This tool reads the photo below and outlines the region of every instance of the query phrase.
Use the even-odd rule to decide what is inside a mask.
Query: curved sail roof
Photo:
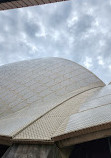
[[[53,139],[54,141],[67,139],[72,137],[73,139],[66,142],[65,143],[66,147],[68,145],[72,145],[72,140],[73,142],[73,144],[80,143],[78,142],[84,141],[88,141],[93,139],[97,139],[102,137],[106,137],[111,135],[111,85],[110,85],[103,87],[99,88],[89,97],[87,97],[87,99],[84,103],[83,102],[79,108],[77,113],[70,114],[59,127],[56,131],[53,136]],[[81,138],[77,136],[82,136],[84,135],[84,138],[82,137]],[[93,135],[88,135],[91,133]],[[63,145],[64,143],[61,145]]]
[[[58,130],[62,125],[66,118],[70,117],[69,116],[79,112],[80,108],[85,102],[89,96],[91,96],[103,86],[105,85],[101,80],[92,73],[83,67],[71,61],[65,59],[57,58],[43,58],[39,59],[19,62],[2,66],[0,68],[0,133],[1,137],[8,137],[12,138],[13,136],[13,141],[35,141],[33,140],[40,141],[47,141],[51,142],[51,139]],[[60,135],[63,133],[61,131]]]

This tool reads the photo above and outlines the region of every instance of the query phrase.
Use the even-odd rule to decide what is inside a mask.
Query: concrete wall
[[[59,149],[54,145],[12,145],[6,152],[3,156],[2,158],[61,158],[59,151]]]

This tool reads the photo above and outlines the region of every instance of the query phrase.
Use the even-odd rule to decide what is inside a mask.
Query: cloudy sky
[[[107,84],[111,81],[111,0],[74,0],[70,1],[56,3],[45,5],[12,10],[4,11],[0,11],[0,66],[5,64],[23,60],[32,59],[51,56],[56,57],[60,57],[72,60],[84,66],[93,72]]]

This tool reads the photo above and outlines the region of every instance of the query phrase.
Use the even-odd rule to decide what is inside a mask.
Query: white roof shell
[[[75,131],[80,130],[83,128],[82,124],[84,124],[84,128],[88,128],[96,125],[102,123],[98,119],[95,125],[94,120],[92,124],[88,124],[87,121],[89,115],[88,113],[92,114],[95,109],[90,112],[87,111],[102,105],[103,101],[95,102],[96,98],[103,98],[98,96],[107,93],[107,88],[100,88],[106,85],[97,77],[92,73],[83,67],[71,61],[65,59],[57,58],[42,58],[44,59],[39,59],[27,61],[24,61],[6,65],[0,67],[0,132],[1,140],[8,139],[15,142],[23,142],[27,141],[32,142],[48,142],[50,143],[57,140],[64,139],[63,134],[67,139],[66,135]],[[111,117],[106,118],[106,122],[110,122]],[[104,109],[111,110],[110,105]],[[75,127],[76,118],[79,118],[78,122]],[[107,104],[109,104],[110,100],[106,99]],[[101,109],[97,111],[97,115],[101,110]],[[80,120],[83,116],[84,119]],[[86,119],[84,116],[87,115]],[[101,92],[105,90],[106,92]],[[104,123],[104,117],[103,120]]]

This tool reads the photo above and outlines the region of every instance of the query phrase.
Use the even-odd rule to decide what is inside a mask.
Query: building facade
[[[80,65],[69,60],[58,58],[43,58],[27,61],[23,61],[11,64],[8,64],[0,67],[0,148],[1,156],[9,158],[21,157],[52,158],[96,158],[100,157],[109,158],[111,157],[111,138],[110,140],[111,132],[111,86],[110,84],[106,86],[100,79],[91,72]]]

